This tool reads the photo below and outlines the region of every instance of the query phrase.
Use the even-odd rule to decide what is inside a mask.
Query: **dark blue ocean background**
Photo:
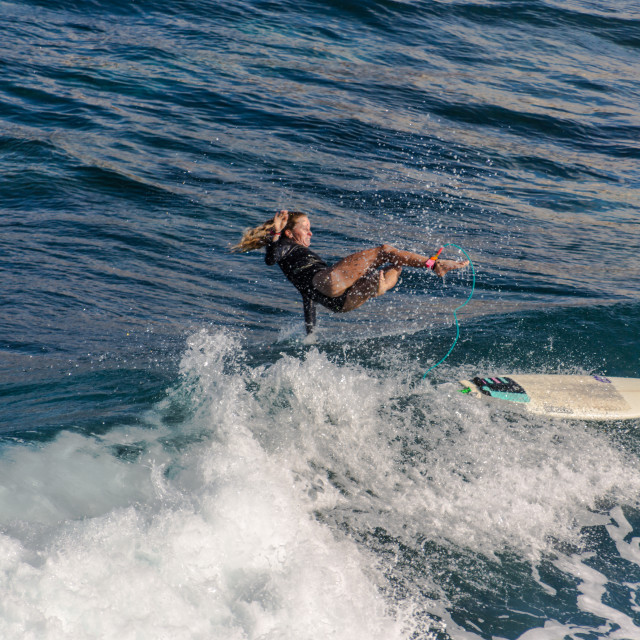
[[[640,377],[640,6],[636,0],[382,0],[374,1],[0,0],[0,638],[252,639],[629,640],[640,638],[640,421],[583,422],[520,414],[458,394],[457,379],[490,373],[572,373]],[[330,261],[382,241],[428,254],[443,243],[456,243],[472,256],[477,280],[473,300],[460,313],[460,340],[447,360],[422,381],[422,374],[448,352],[456,333],[452,312],[472,292],[471,270],[439,278],[407,268],[396,290],[347,315],[320,312],[316,342],[305,341],[300,298],[277,267],[267,268],[260,252],[238,255],[228,251],[245,228],[259,224],[283,207],[309,212],[314,249]]]

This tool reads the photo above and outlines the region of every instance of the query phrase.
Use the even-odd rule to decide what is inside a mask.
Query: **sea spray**
[[[186,431],[209,432],[210,437],[176,449],[173,428],[161,426],[142,434],[125,426],[111,432],[106,440],[64,434],[31,452],[40,459],[40,470],[31,467],[31,491],[20,497],[26,510],[2,510],[13,531],[2,536],[3,593],[0,629],[4,637],[47,638],[69,637],[276,638],[404,638],[402,621],[392,617],[369,569],[371,561],[368,552],[318,522],[313,516],[313,500],[299,491],[295,473],[268,454],[243,422],[242,412],[255,412],[259,405],[248,392],[241,377],[222,371],[229,364],[224,355],[237,355],[234,342],[222,333],[213,336],[200,332],[183,359],[184,385],[168,393],[192,397],[194,410]],[[69,459],[77,468],[78,494],[91,495],[105,479],[81,463],[88,448],[96,469],[118,469],[120,491],[104,492],[101,499],[113,501],[110,505],[79,501],[75,511],[65,510],[69,476],[56,470]],[[56,523],[35,541],[20,533],[45,518],[33,507],[42,501],[37,488],[43,478],[49,478],[49,521]],[[123,461],[116,456],[113,443],[129,444],[134,433],[142,451],[138,459]],[[67,454],[61,460],[58,451],[62,446]],[[11,464],[20,465],[20,455],[15,456]]]

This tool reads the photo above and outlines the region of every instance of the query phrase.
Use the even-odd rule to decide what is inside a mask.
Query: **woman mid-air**
[[[309,218],[303,212],[282,210],[272,219],[255,228],[247,230],[240,241],[232,250],[240,253],[266,247],[266,265],[278,264],[287,278],[302,294],[307,334],[313,331],[316,321],[316,302],[335,312],[346,312],[357,308],[371,298],[382,295],[397,283],[403,266],[431,269],[442,278],[448,271],[465,267],[469,261],[440,260],[401,250],[386,244],[349,255],[331,267],[309,248],[312,235]]]

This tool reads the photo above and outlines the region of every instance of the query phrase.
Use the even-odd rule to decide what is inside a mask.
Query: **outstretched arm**
[[[274,227],[275,235],[279,235],[285,227],[288,221],[289,215],[288,210],[280,210],[274,217]]]
[[[305,322],[305,326],[307,335],[311,334],[315,328],[316,322],[316,303],[308,297],[303,297],[303,302]]]
[[[265,260],[266,264],[270,266],[275,264],[277,261],[276,251],[275,253],[276,244],[280,239],[282,230],[285,228],[288,220],[288,210],[281,210],[274,216],[273,223],[274,221],[273,227],[268,238],[268,242],[266,246],[266,251]]]

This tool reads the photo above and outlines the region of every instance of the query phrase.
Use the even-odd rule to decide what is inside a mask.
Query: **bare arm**
[[[287,210],[280,210],[274,217],[274,231],[277,233],[274,235],[279,235],[285,227],[288,221],[289,214]]]
[[[276,244],[280,238],[280,234],[286,225],[288,220],[288,210],[280,210],[274,217],[274,222],[273,229],[267,243],[266,248],[265,263],[270,266],[273,265],[277,262],[277,257],[275,253]]]

